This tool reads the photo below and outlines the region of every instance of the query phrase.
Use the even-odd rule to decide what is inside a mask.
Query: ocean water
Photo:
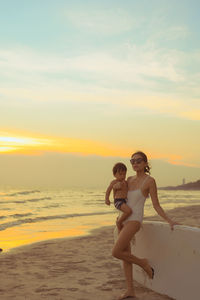
[[[96,189],[11,189],[5,188],[0,190],[0,247],[5,251],[18,246],[29,244],[33,242],[55,238],[72,237],[78,236],[86,234],[91,230],[100,227],[108,225],[113,225],[118,213],[112,204],[108,206],[104,204],[104,199],[105,191]],[[159,199],[162,206],[166,210],[182,206],[195,205],[200,204],[200,191],[159,191]],[[155,214],[150,198],[147,198],[145,206],[145,216],[150,216]]]

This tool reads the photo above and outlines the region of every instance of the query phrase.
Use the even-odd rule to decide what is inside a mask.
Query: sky
[[[105,186],[112,177],[111,169],[115,162],[122,161],[129,166],[129,176],[133,173],[128,162],[132,153],[138,150],[144,151],[148,156],[152,166],[152,174],[160,186],[181,184],[183,177],[188,181],[200,179],[200,143],[199,139],[200,127],[200,23],[199,18],[200,4],[198,0],[141,0],[111,1],[24,0],[0,1],[1,6],[0,15],[0,159],[1,164],[0,177],[0,185],[25,185],[29,184],[59,186]]]

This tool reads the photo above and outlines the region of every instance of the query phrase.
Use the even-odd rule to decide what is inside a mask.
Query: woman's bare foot
[[[135,294],[134,290],[129,290],[131,291],[128,290],[122,294],[118,299],[119,300],[125,299],[130,297],[133,298],[137,299],[135,295]]]
[[[149,264],[147,259],[142,260],[144,261],[144,263],[143,268],[145,272],[146,272],[150,279],[153,279],[154,275],[154,270]]]

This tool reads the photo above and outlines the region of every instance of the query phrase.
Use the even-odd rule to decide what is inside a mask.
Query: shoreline
[[[181,225],[200,228],[200,205],[192,205],[188,206],[183,206],[174,208],[170,210],[166,210],[167,215],[168,215],[173,219],[177,221]],[[113,226],[115,225],[104,225],[106,226],[102,226],[90,229],[89,228],[78,232],[74,231],[73,235],[68,233],[68,235],[62,235],[58,234],[57,237],[55,232],[52,237],[46,238],[38,240],[25,244],[24,244],[17,246],[8,248],[4,253],[9,253],[15,251],[15,249],[26,247],[39,243],[50,241],[66,239],[72,239],[82,237],[87,237],[93,234],[93,231],[97,231],[97,232],[103,228],[108,228]],[[143,221],[153,221],[166,222],[158,215],[154,215],[152,216],[144,217]],[[0,248],[2,248],[1,246],[0,244]]]
[[[183,207],[179,207],[169,210],[166,211],[167,215],[168,215],[173,219],[180,223],[180,225],[196,228],[200,228],[200,205],[190,205],[192,206]],[[71,240],[76,239],[93,236],[94,234],[98,234],[99,233],[103,230],[110,229],[114,230],[115,225],[108,225],[106,226],[102,226],[97,228],[89,229],[83,232],[81,233],[83,234],[78,235],[70,236],[72,235],[61,237],[54,237],[47,239],[42,240],[19,246],[11,248],[10,249],[5,251],[4,254],[9,253],[13,253],[19,249],[24,248],[31,247],[32,245],[49,242],[50,241],[55,242],[61,240]],[[155,221],[167,223],[158,215],[156,215],[152,216],[144,217],[143,221]],[[186,208],[187,210],[187,214],[185,214]],[[184,218],[184,223],[183,220],[183,216]]]
[[[0,260],[1,272],[7,276],[2,276],[0,287],[0,298],[8,300],[13,299],[19,300],[24,299],[30,300],[41,299],[64,300],[64,299],[85,300],[108,300],[115,299],[122,293],[125,288],[125,283],[122,269],[118,260],[114,259],[111,255],[111,251],[113,243],[113,225],[91,230],[87,235],[77,237],[61,238],[56,238],[27,245],[14,248],[8,252],[0,254]],[[193,206],[176,208],[167,212],[169,216],[173,218],[184,225],[196,227],[200,227],[200,204]],[[139,299],[144,300],[167,300],[172,299],[167,296],[156,293],[135,282],[136,293]],[[158,216],[145,218],[145,220],[154,220],[161,221]]]

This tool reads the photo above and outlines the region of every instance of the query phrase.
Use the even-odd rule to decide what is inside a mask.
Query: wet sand
[[[68,299],[79,300],[114,300],[122,293],[125,288],[125,283],[122,269],[118,260],[112,258],[111,253],[113,242],[113,232],[114,226],[109,226],[97,230],[93,230],[90,235],[81,237],[49,240],[17,248],[7,253],[0,253],[0,260],[1,277],[0,286],[0,299],[5,300],[9,299],[22,300],[50,299],[61,300]],[[200,205],[181,208],[177,208],[167,212],[170,216],[182,224],[190,226],[200,227]],[[154,292],[146,288],[135,282],[136,293],[139,300],[168,300],[172,298]],[[158,216],[148,218],[148,220],[161,220]]]

